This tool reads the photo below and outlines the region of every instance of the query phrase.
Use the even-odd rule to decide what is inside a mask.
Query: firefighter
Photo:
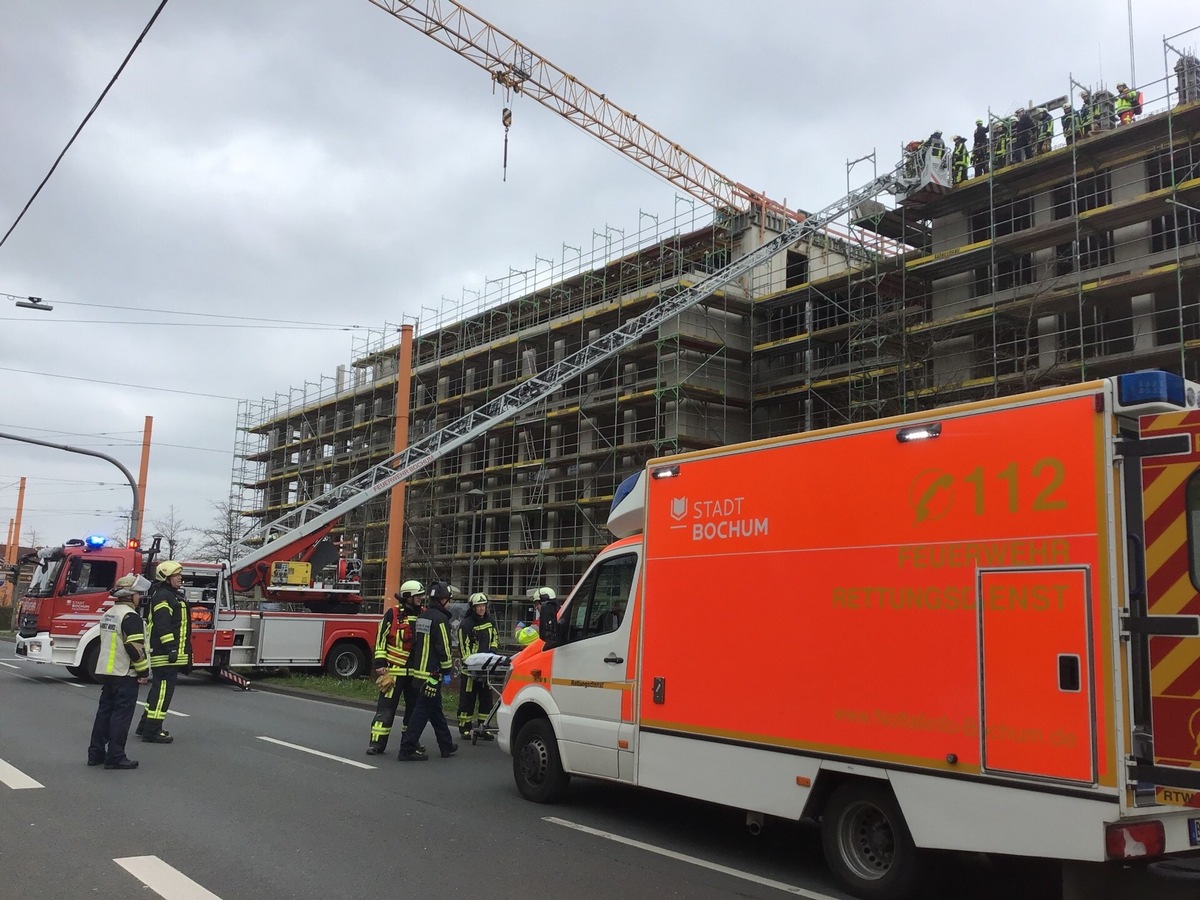
[[[1076,139],[1089,136],[1092,130],[1095,114],[1091,94],[1087,91],[1082,91],[1080,101],[1080,107],[1075,116],[1075,128]]]
[[[953,183],[957,185],[967,180],[970,160],[970,153],[967,149],[964,136],[957,135],[953,137],[954,147],[951,155],[953,178]]]
[[[1033,118],[1026,109],[1020,107],[1017,111],[1014,127],[1012,133],[1012,162],[1020,162],[1033,157],[1035,144],[1035,126]]]
[[[1044,107],[1040,107],[1036,111],[1037,137],[1036,153],[1040,155],[1051,152],[1054,130],[1054,121],[1048,110]]]
[[[976,126],[973,136],[972,161],[974,168],[974,176],[979,177],[989,171],[988,130],[982,118],[975,121]]]
[[[418,753],[419,741],[427,724],[432,723],[442,758],[450,758],[459,748],[454,742],[443,712],[440,690],[443,676],[452,672],[449,605],[451,596],[450,588],[442,582],[434,582],[428,590],[429,607],[418,616],[414,624],[413,643],[409,658],[409,673],[414,682],[413,689],[417,696],[415,708],[408,727],[403,733],[397,759],[401,761],[428,761],[428,754]]]
[[[489,599],[486,593],[476,592],[470,596],[470,610],[462,619],[459,634],[460,654],[463,660],[476,653],[492,653],[497,644],[497,628],[488,610]],[[461,679],[458,719],[459,734],[464,738],[470,738],[474,727],[487,720],[492,708],[492,698],[485,680],[469,677],[463,672]],[[493,735],[482,729],[478,736],[485,741],[493,741]]]
[[[404,724],[411,718],[414,703],[409,687],[408,659],[412,644],[413,625],[420,613],[426,590],[419,581],[410,580],[403,583],[395,596],[399,605],[386,611],[380,623],[374,653],[374,665],[379,694],[375,715],[371,723],[368,755],[377,755],[385,752],[399,701],[403,697],[405,701]],[[424,748],[419,747],[417,752],[424,753]]]
[[[156,567],[156,581],[149,592],[149,657],[151,680],[146,702],[146,709],[136,731],[144,742],[168,744],[173,742],[173,737],[162,728],[168,711],[180,670],[187,668],[190,672],[190,622],[185,596],[182,589],[183,573],[180,562],[167,560]]]
[[[538,628],[539,636],[543,641],[552,642],[557,641],[558,631],[558,617],[559,605],[554,590],[548,587],[542,587],[537,590],[534,597],[535,623]]]
[[[145,645],[144,624],[137,610],[143,593],[135,588],[136,577],[131,574],[118,579],[112,591],[113,606],[105,611],[100,620],[100,649],[94,674],[102,686],[88,750],[88,766],[104,765],[105,769],[131,770],[138,767],[138,762],[127,757],[125,750],[128,734],[137,702],[138,685],[146,683],[149,667]]]
[[[1061,126],[1065,142],[1069,145],[1073,143],[1075,139],[1076,121],[1076,115],[1072,106],[1069,103],[1064,107],[1061,119]]]

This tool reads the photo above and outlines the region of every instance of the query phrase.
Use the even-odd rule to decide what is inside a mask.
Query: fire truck
[[[367,673],[380,617],[358,613],[361,601],[358,591],[358,560],[342,557],[321,532],[302,559],[272,558],[235,569],[229,563],[183,562],[184,590],[192,625],[192,665],[245,687],[245,679],[231,670],[239,668],[283,666],[323,667],[329,674],[349,678]],[[108,593],[118,577],[130,573],[152,575],[158,548],[157,540],[145,555],[139,547],[112,547],[105,538],[95,535],[36,552],[30,587],[16,609],[16,654],[38,662],[64,665],[75,677],[90,678],[99,648],[99,618],[112,602]]]
[[[1141,372],[1021,395],[654,460],[616,493],[607,526],[619,539],[600,554],[563,604],[555,630],[514,657],[498,707],[499,745],[511,755],[517,789],[536,803],[560,800],[572,775],[653,789],[745,810],[752,832],[768,818],[819,819],[827,864],[849,891],[866,898],[908,898],[922,885],[932,849],[1174,866],[1200,843],[1200,386],[1168,373]]]

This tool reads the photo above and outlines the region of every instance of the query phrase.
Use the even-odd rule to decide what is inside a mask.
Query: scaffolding
[[[1145,86],[1145,112],[1132,124],[1114,124],[1115,97],[1100,84],[1090,92],[1099,104],[1092,129],[1067,143],[1060,132],[1029,159],[997,158],[987,173],[955,185],[930,182],[893,205],[864,199],[844,226],[817,234],[683,313],[555,395],[439,459],[407,484],[402,565],[405,577],[447,580],[463,595],[480,589],[511,605],[501,617],[518,619],[530,590],[543,584],[566,593],[609,538],[603,521],[619,481],[655,456],[858,421],[1146,367],[1164,368],[1200,381],[1200,61],[1164,40],[1164,78]],[[414,442],[471,412],[787,228],[768,213],[712,213],[681,197],[670,217],[640,212],[636,229],[596,228],[588,240],[486,282],[481,288],[421,309],[413,350],[408,441]],[[397,336],[390,325],[358,342],[350,363],[332,375],[240,408],[233,506],[246,516],[272,519],[390,456],[395,439]],[[340,526],[343,544],[364,558],[364,597],[381,600],[387,540],[387,500],[378,497],[350,514]],[[854,171],[880,168],[874,154],[846,162],[847,196]],[[1084,86],[1071,78],[1064,106]],[[1008,117],[988,113],[1000,135]]]

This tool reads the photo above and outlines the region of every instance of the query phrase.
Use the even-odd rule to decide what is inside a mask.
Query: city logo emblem
[[[687,516],[688,506],[688,502],[686,497],[677,497],[672,500],[670,513],[672,518],[676,521],[681,521]]]
[[[1194,742],[1193,755],[1200,758],[1200,708],[1198,708],[1190,715],[1188,723],[1188,729],[1189,735]]]

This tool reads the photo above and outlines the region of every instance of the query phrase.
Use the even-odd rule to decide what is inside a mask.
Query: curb
[[[361,700],[297,688],[272,685],[262,682],[250,681],[250,690],[255,691],[279,694],[320,701],[342,706],[372,711],[376,708],[376,703]]]

